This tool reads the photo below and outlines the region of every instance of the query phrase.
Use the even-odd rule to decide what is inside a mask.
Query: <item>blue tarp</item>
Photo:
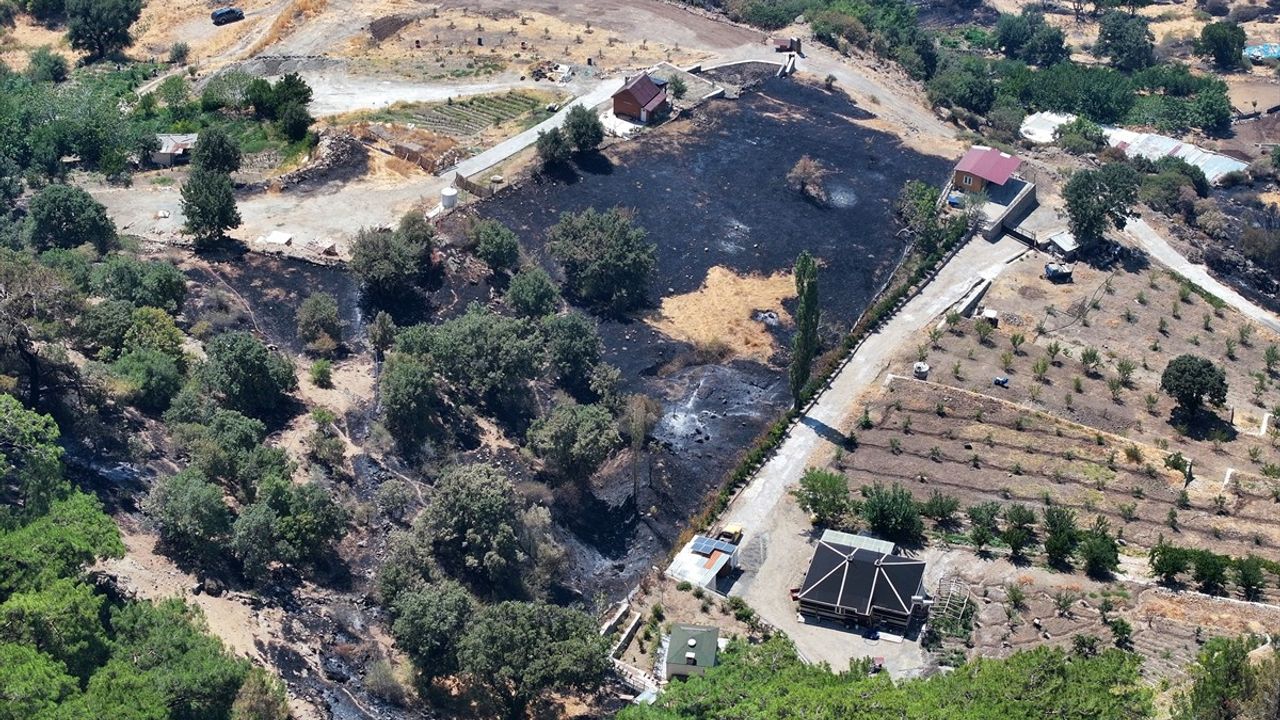
[[[1258,45],[1249,46],[1244,49],[1244,55],[1253,60],[1276,59],[1280,59],[1280,43],[1270,43]]]

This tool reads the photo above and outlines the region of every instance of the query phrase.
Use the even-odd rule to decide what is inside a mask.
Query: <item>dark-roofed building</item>
[[[686,677],[694,675],[702,675],[706,669],[715,665],[718,651],[718,628],[712,627],[677,624],[672,627],[665,660],[663,664],[665,679],[669,680],[673,677]]]
[[[883,541],[828,531],[819,542],[802,586],[796,596],[800,613],[870,626],[885,625],[896,628],[906,628],[915,616],[924,612],[929,602],[923,586],[925,562],[900,556],[887,551]]]
[[[966,192],[980,192],[986,189],[988,184],[1002,186],[1010,179],[1021,164],[1020,159],[994,148],[983,146],[974,146],[968,151],[955,168],[953,184],[956,189]]]
[[[646,123],[669,108],[665,83],[658,83],[646,73],[641,73],[627,81],[621,89],[612,96],[613,110],[615,115],[632,119],[642,123]]]

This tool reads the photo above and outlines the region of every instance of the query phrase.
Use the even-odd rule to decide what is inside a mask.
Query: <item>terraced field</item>
[[[542,117],[549,99],[538,94],[516,91],[506,93],[480,96],[438,104],[404,106],[395,108],[388,113],[394,116],[391,121],[413,124],[420,128],[456,138],[469,138],[493,127],[528,116]]]

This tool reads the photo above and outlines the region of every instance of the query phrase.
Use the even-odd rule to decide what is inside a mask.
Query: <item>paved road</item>
[[[573,106],[581,105],[591,109],[609,99],[625,83],[623,78],[604,79],[592,90],[569,103],[551,118],[460,163],[450,170],[466,177],[470,177],[499,163],[535,143],[539,132],[543,132],[562,125],[569,111]]]
[[[801,422],[794,427],[778,451],[739,495],[725,514],[725,523],[738,523],[747,529],[744,541],[750,537],[753,528],[762,527],[789,486],[798,480],[811,456],[822,440],[821,433],[844,427],[856,411],[855,400],[872,384],[904,342],[919,334],[927,324],[964,296],[980,278],[994,279],[1006,264],[1026,250],[1026,246],[1008,237],[993,244],[979,237],[971,241],[918,296],[909,302],[886,326],[866,340]]]
[[[1134,219],[1127,223],[1124,232],[1157,261],[1176,271],[1214,295],[1218,296],[1245,316],[1275,331],[1280,333],[1280,317],[1258,306],[1234,290],[1212,277],[1204,266],[1192,263],[1179,253],[1149,225],[1143,219]]]

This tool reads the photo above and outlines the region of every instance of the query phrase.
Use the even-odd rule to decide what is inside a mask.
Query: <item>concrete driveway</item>
[[[733,501],[721,520],[745,527],[741,562],[744,572],[729,594],[743,597],[766,621],[785,631],[809,662],[825,662],[838,670],[846,669],[851,658],[884,656],[886,668],[895,677],[911,676],[924,665],[924,653],[917,642],[871,641],[844,630],[800,623],[788,591],[802,581],[816,542],[811,525],[788,492],[798,481],[804,470],[833,445],[829,438],[851,427],[862,406],[862,398],[884,372],[900,347],[920,334],[928,324],[967,294],[978,282],[995,278],[1007,264],[1027,251],[1026,246],[1008,237],[992,243],[978,237],[971,241],[919,295],[909,302],[883,329],[866,340],[801,422],[794,425],[780,449]]]

